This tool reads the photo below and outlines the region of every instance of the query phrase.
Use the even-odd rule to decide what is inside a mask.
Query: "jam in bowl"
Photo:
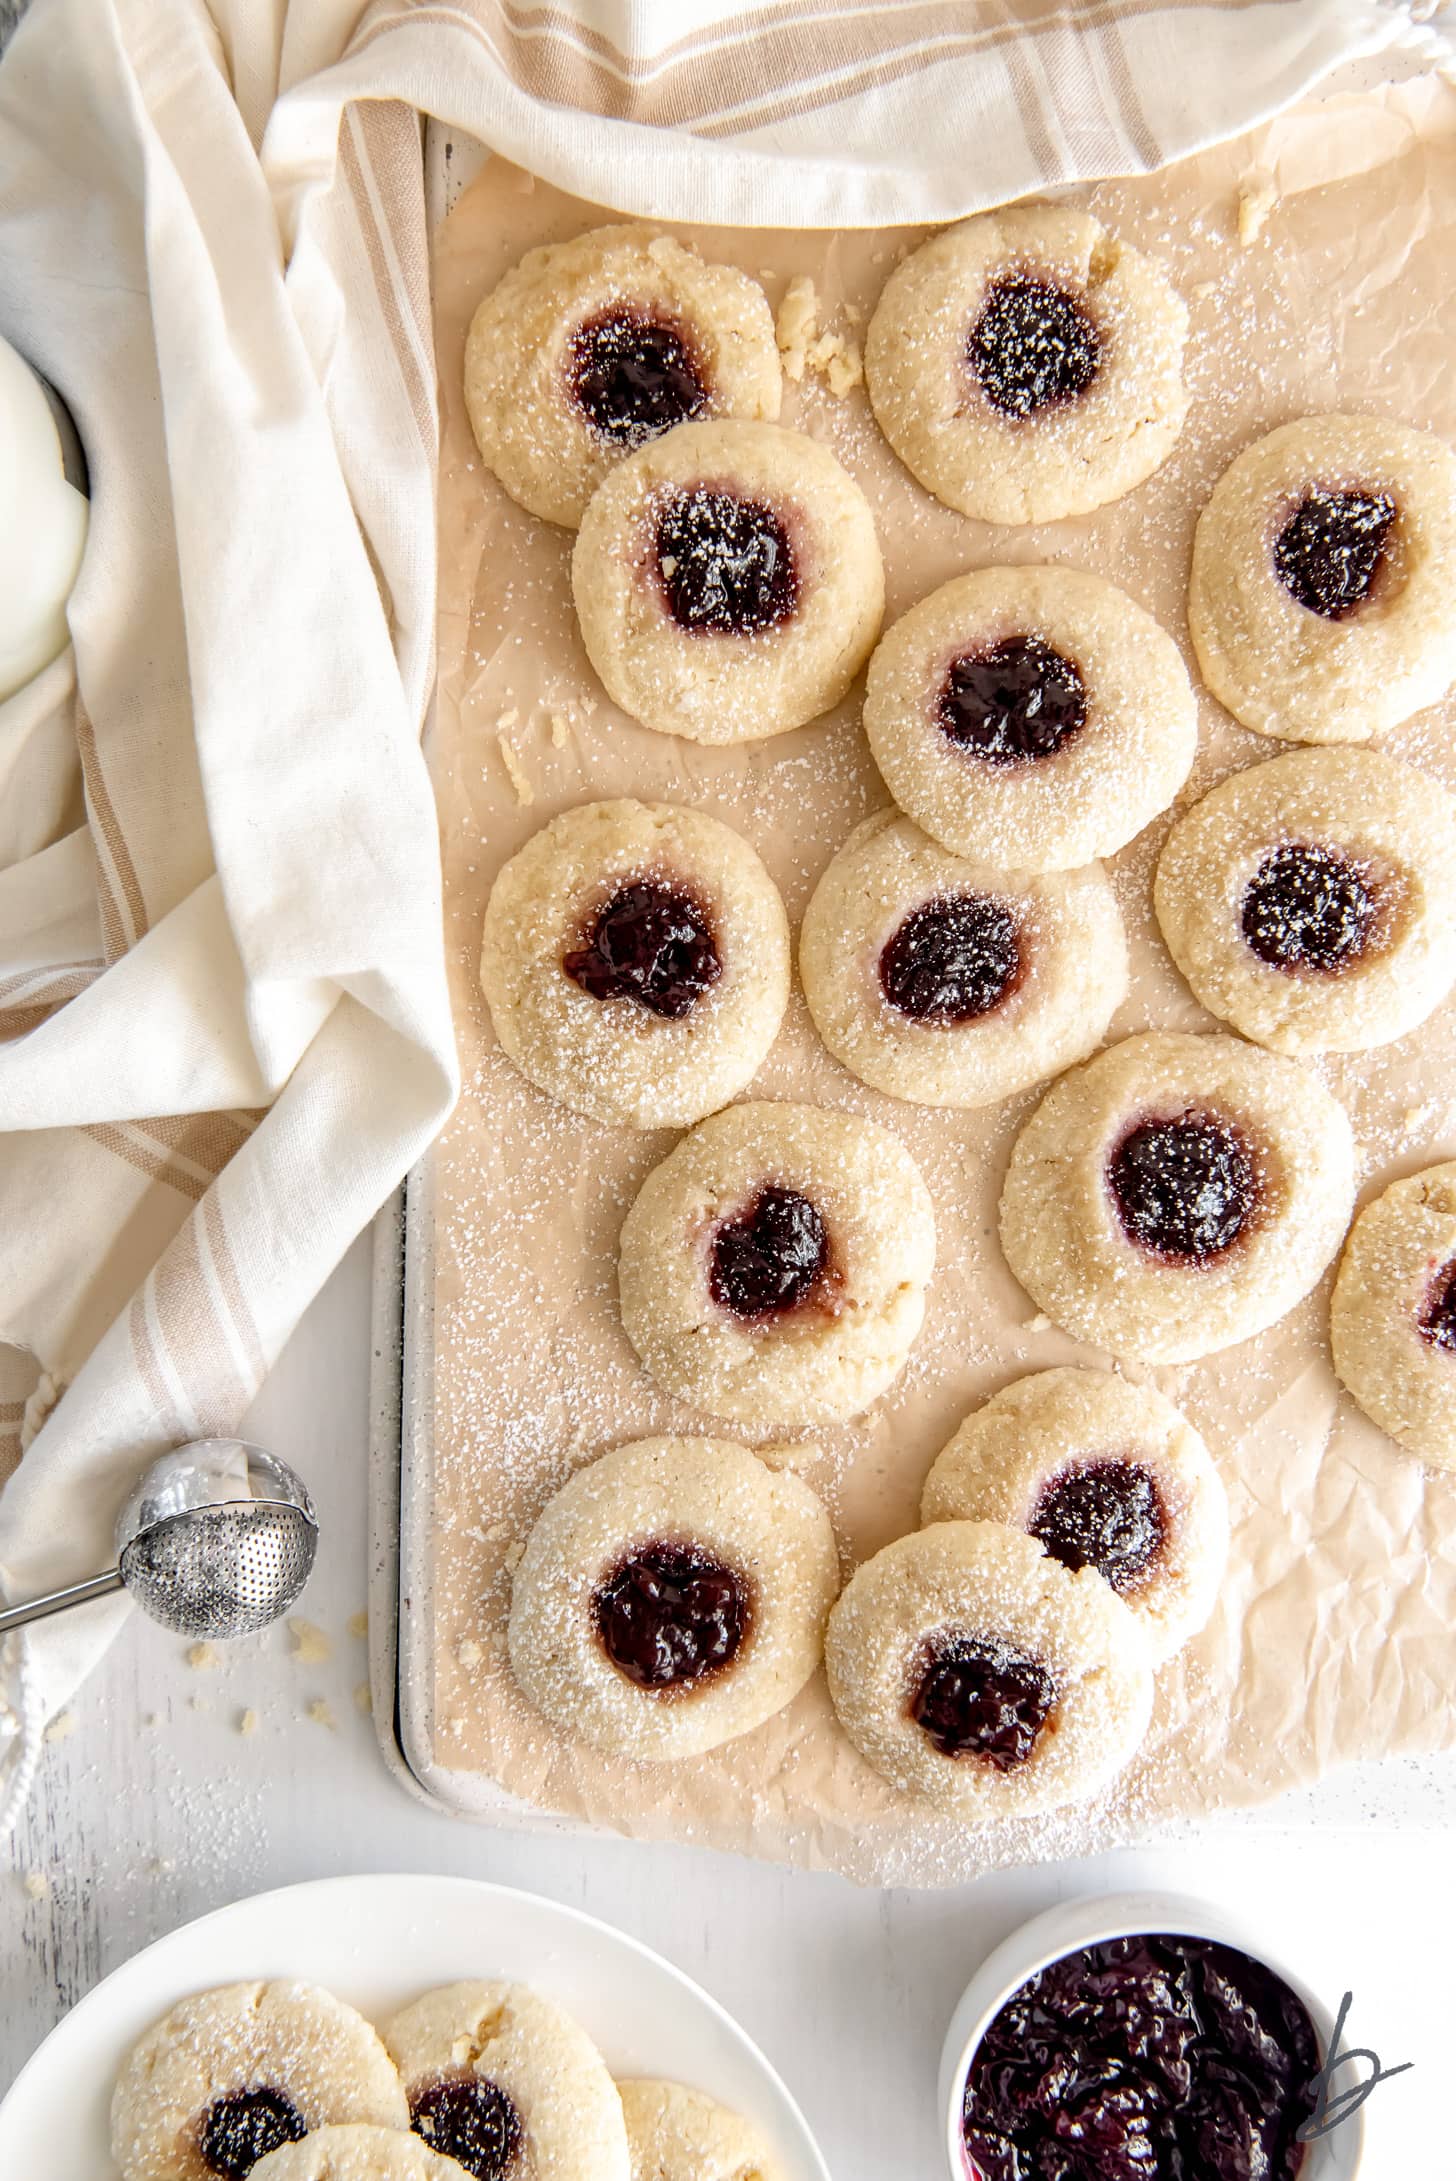
[[[1327,2009],[1232,1918],[1205,1904],[1145,1893],[1067,1903],[1031,1921],[991,1954],[968,1988],[950,2024],[940,2074],[951,2181],[1355,2181],[1364,2126],[1359,2110],[1305,2141],[1300,2132],[1316,2114],[1319,2075],[1334,2028]]]

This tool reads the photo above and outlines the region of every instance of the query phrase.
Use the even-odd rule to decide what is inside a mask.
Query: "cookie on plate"
[[[1045,1096],[1015,1142],[1001,1199],[999,1232],[1010,1267],[1035,1301],[1064,1330],[1096,1347],[1149,1362],[1184,1362],[1230,1346],[1272,1325],[1312,1289],[1338,1248],[1354,1204],[1354,1146],[1348,1117],[1316,1077],[1299,1064],[1227,1037],[1148,1033],[1124,1040],[1063,1077]]]
[[[902,1537],[859,1568],[832,1612],[825,1646],[830,1692],[842,1727],[867,1761],[896,1787],[976,1822],[1032,1814],[1086,1798],[1127,1763],[1147,1730],[1154,1677],[1144,1634],[1115,1592],[1090,1568],[1072,1574],[1024,1533],[993,1522],[950,1521]]]
[[[935,1247],[933,1207],[918,1168],[895,1136],[850,1114],[786,1102],[740,1103],[700,1124],[648,1175],[623,1225],[618,1263],[622,1325],[648,1372],[661,1387],[706,1412],[757,1430],[841,1420],[866,1408],[898,1376],[920,1329]]]
[[[883,570],[870,505],[827,447],[806,436],[767,424],[724,422],[686,425],[635,453],[617,467],[594,495],[578,532],[571,577],[581,632],[590,659],[613,701],[648,728],[709,744],[742,744],[797,728],[842,699],[874,645],[883,613]]]
[[[299,2142],[276,2149],[251,2169],[250,2181],[458,2181],[462,2168],[456,2161],[439,2156],[414,2135],[360,2124],[325,2127]]]
[[[1288,753],[1227,778],[1176,822],[1164,847],[1155,878],[1154,905],[1169,951],[1203,1004],[1247,1037],[1286,1053],[1363,1050],[1398,1039],[1429,1016],[1456,980],[1456,805],[1436,782],[1414,768],[1373,751],[1312,748]]]
[[[888,280],[868,329],[864,364],[871,403],[885,436],[910,471],[937,498],[965,514],[1003,525],[1048,521],[1097,509],[1139,485],[1165,460],[1180,433],[1189,403],[1181,375],[1187,310],[1157,262],[1127,247],[1084,212],[1065,206],[1029,205],[983,214],[938,234],[908,257]]]
[[[782,2167],[758,2130],[748,2120],[696,2090],[674,2082],[651,2079],[631,2079],[618,2082],[627,2129],[632,2162],[632,2181],[787,2181]]]
[[[1450,605],[1456,582],[1456,454],[1435,436],[1375,417],[1327,414],[1288,423],[1245,450],[1221,477],[1196,527],[1189,593],[1189,624],[1204,679],[1216,697],[1245,725],[1269,736],[1306,743],[1364,742],[1438,700],[1456,677],[1456,620]]]
[[[921,1522],[995,1521],[1024,1531],[1073,1573],[1090,1566],[1110,1584],[1143,1628],[1155,1665],[1170,1657],[1204,1626],[1213,1611],[1227,1558],[1229,1527],[1226,1493],[1203,1439],[1160,1392],[1106,1372],[1064,1367],[1032,1374],[1010,1384],[967,1417],[930,1469],[921,1502]]]
[[[506,2181],[513,2172],[537,2181],[631,2181],[621,2102],[602,2059],[585,2031],[561,2008],[521,1984],[501,1981],[464,1981],[430,1990],[386,2023],[383,2036],[405,2086],[412,2129],[427,2146],[480,2181]]]
[[[804,914],[799,947],[800,976],[814,1024],[830,1052],[861,1081],[897,1097],[927,1105],[972,1108],[1005,1099],[1095,1051],[1128,986],[1128,957],[1122,921],[1110,883],[1098,864],[1067,875],[1009,876],[947,853],[896,810],[864,820],[827,867]]]
[[[732,828],[698,811],[625,799],[588,804],[562,814],[544,827],[502,868],[491,891],[484,926],[480,976],[499,1042],[524,1075],[559,1102],[598,1121],[641,1128],[687,1124],[725,1104],[749,1083],[776,1036],[790,990],[790,937],[781,898],[756,854]]]
[[[988,567],[948,582],[894,623],[874,653],[867,680],[864,725],[873,756],[894,799],[922,829],[951,852],[1006,870],[1041,872],[1079,867],[1120,849],[1172,801],[1192,765],[1197,739],[1196,706],[1181,657],[1171,638],[1125,594],[1098,577],[1064,567]]]
[[[825,1506],[799,1477],[774,1471],[742,1445],[705,1439],[663,1438],[637,1442],[604,1455],[571,1477],[538,1517],[513,1577],[508,1649],[516,1681],[544,1716],[608,1754],[661,1762],[696,1755],[753,1730],[792,1701],[819,1665],[825,1618],[838,1588],[838,1558]]]
[[[356,2011],[322,1989],[295,1980],[230,1985],[183,1999],[134,2046],[119,2075],[111,2106],[112,2156],[126,2181],[212,2181],[212,2177],[248,2175],[266,2154],[332,2124],[356,2123],[389,2130],[408,2127],[407,2108],[395,2068],[374,2029]]]
[[[758,283],[733,268],[704,261],[693,249],[645,226],[611,225],[529,252],[476,308],[466,344],[464,379],[466,407],[480,454],[512,497],[531,512],[561,525],[576,527],[595,488],[614,466],[638,447],[687,421],[715,417],[774,420],[780,411],[781,375],[772,314]]]
[[[1433,1466],[1456,1470],[1456,1162],[1446,1162],[1395,1182],[1361,1211],[1351,1229],[1337,1275],[1331,1307],[1331,1343],[1336,1373],[1370,1419],[1403,1447]]]

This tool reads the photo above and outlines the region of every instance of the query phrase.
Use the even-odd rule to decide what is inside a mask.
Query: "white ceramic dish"
[[[118,1969],[73,2009],[31,2059],[0,2106],[0,2173],[9,2181],[106,2181],[114,2172],[108,2153],[108,2105],[117,2067],[145,2028],[185,1994],[208,1986],[255,1977],[296,1976],[327,1986],[376,2019],[431,1985],[469,1976],[501,1976],[528,1981],[580,2018],[615,2073],[658,2075],[691,2083],[754,2120],[780,2155],[788,2181],[829,2181],[828,2170],[790,2093],[748,2037],[708,1995],[657,1955],[597,1921],[540,1897],[470,1880],[413,1876],[348,1877],[297,1886],[237,1903],[174,1932]]]
[[[1305,2004],[1318,2034],[1322,2058],[1327,2052],[1334,2028],[1332,2011],[1308,1988],[1297,1971],[1239,1918],[1212,1904],[1176,1895],[1151,1892],[1121,1894],[1062,1903],[1025,1923],[989,1955],[967,1987],[952,2016],[942,2053],[938,2084],[950,2181],[975,2181],[962,2141],[962,2113],[965,2079],[978,2041],[1007,1999],[1035,1972],[1069,1953],[1119,1937],[1147,1932],[1161,1932],[1207,1939],[1233,1946],[1261,1961],[1281,1977]],[[1308,2145],[1299,2181],[1354,2181],[1360,2169],[1364,2138],[1363,2114],[1358,2110],[1339,2126]]]

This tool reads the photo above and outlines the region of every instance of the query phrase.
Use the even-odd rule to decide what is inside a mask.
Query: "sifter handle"
[[[14,1630],[83,1604],[102,1598],[123,1588],[123,1578],[118,1568],[107,1573],[31,1601],[0,1610],[0,1637]]]

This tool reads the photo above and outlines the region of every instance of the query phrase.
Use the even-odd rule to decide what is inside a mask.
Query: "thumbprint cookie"
[[[811,1489],[793,1473],[774,1471],[745,1447],[723,1441],[666,1438],[642,1441],[608,1453],[575,1474],[544,1508],[531,1533],[513,1579],[508,1648],[517,1683],[545,1717],[607,1754],[661,1762],[696,1755],[751,1731],[790,1703],[818,1667],[826,1615],[838,1589],[838,1559],[827,1511]]]
[[[1456,454],[1438,437],[1376,417],[1326,414],[1284,425],[1242,452],[1219,480],[1197,526],[1190,579],[1189,624],[1204,679],[1212,692],[1243,725],[1275,738],[1317,744],[1364,742],[1437,701],[1456,678]]]
[[[1456,979],[1456,805],[1434,779],[1377,751],[1311,748],[1286,754],[1232,775],[1192,807],[1171,830],[1158,864],[1153,902],[1169,951],[1203,1004],[1246,1037],[1285,1053],[1364,1050],[1400,1038],[1430,1016]]]
[[[514,499],[532,513],[569,528],[578,525],[594,490],[613,468],[638,448],[686,422],[715,417],[774,420],[780,411],[781,373],[771,309],[760,287],[739,270],[709,262],[668,235],[633,225],[613,225],[529,252],[478,306],[467,337],[464,378],[467,411],[482,458]]]
[[[787,1002],[790,974],[789,930],[780,896],[756,854],[734,830],[710,816],[675,806],[620,800],[583,805],[550,821],[503,867],[490,894],[483,935],[480,977],[500,1044],[525,1076],[557,1101],[596,1120],[639,1128],[689,1124],[725,1104],[749,1083],[774,1040]]]
[[[1039,872],[1077,868],[1123,847],[1172,801],[1192,766],[1197,737],[1196,706],[1181,657],[1171,638],[1126,595],[1098,577],[1062,567],[989,567],[956,579],[925,598],[892,626],[874,653],[867,680],[864,725],[873,756],[895,800],[922,829],[950,852],[1008,870]]]
[[[984,214],[944,231],[916,250],[890,276],[868,329],[864,366],[871,403],[884,435],[911,473],[936,497],[963,514],[1010,526],[1089,512],[1128,493],[1161,466],[1179,436],[1189,404],[1181,375],[1188,312],[1160,266],[1074,208],[1033,205]]]
[[[953,1520],[996,1521],[1024,1531],[1073,1573],[1090,1566],[1113,1588],[1143,1628],[1155,1665],[1170,1657],[1204,1626],[1212,1613],[1227,1557],[1229,1526],[1225,1491],[1204,1442],[1172,1404],[1152,1387],[1136,1385],[1110,1373],[1064,1367],[1026,1376],[1007,1387],[967,1417],[929,1471],[920,1509],[924,1525]]]
[[[934,1106],[977,1107],[1005,1098],[1057,1073],[1095,1050],[1128,986],[1128,957],[1122,921],[1110,883],[1099,865],[1036,877],[1000,873],[946,852],[893,809],[861,823],[829,865],[804,912],[798,962],[808,1006],[825,1045],[861,1081],[902,1099]]]
[[[1086,1799],[1126,1764],[1144,1736],[1150,1713],[1154,1676],[1144,1635],[1118,1595],[1090,1567],[1073,1574],[1022,1532],[991,1522],[950,1521],[901,1537],[856,1571],[831,1615],[825,1646],[830,1692],[842,1727],[867,1761],[895,1787],[975,1822],[1030,1814]]]
[[[1312,1289],[1338,1249],[1354,1204],[1354,1145],[1348,1117],[1315,1076],[1299,1064],[1226,1037],[1149,1033],[1127,1039],[1059,1079],[1015,1141],[1001,1201],[999,1230],[1010,1267],[1037,1304],[1064,1330],[1096,1347],[1149,1362],[1185,1362],[1233,1345],[1274,1324]]]
[[[935,1247],[933,1207],[919,1170],[895,1135],[853,1115],[791,1103],[753,1101],[734,1106],[698,1125],[648,1177],[622,1226],[618,1292],[624,1329],[657,1385],[704,1411],[758,1431],[844,1419],[868,1407],[898,1376],[920,1329]]]
[[[397,2130],[407,2127],[407,2109],[396,2071],[376,2032],[362,2016],[321,1988],[295,1981],[236,1984],[184,1999],[137,2044],[122,2067],[110,2111],[113,2158],[126,2181],[243,2181],[269,2154],[336,2123]]]
[[[767,424],[717,422],[687,425],[636,452],[614,470],[594,496],[578,531],[571,580],[586,652],[614,702],[648,728],[709,744],[743,744],[799,727],[844,697],[875,642],[883,612],[883,570],[870,505],[832,453],[814,439]]]
[[[1456,1469],[1456,1162],[1447,1162],[1395,1182],[1360,1212],[1351,1229],[1336,1279],[1331,1308],[1331,1338],[1335,1372],[1371,1420],[1407,1450],[1436,1467]]]

